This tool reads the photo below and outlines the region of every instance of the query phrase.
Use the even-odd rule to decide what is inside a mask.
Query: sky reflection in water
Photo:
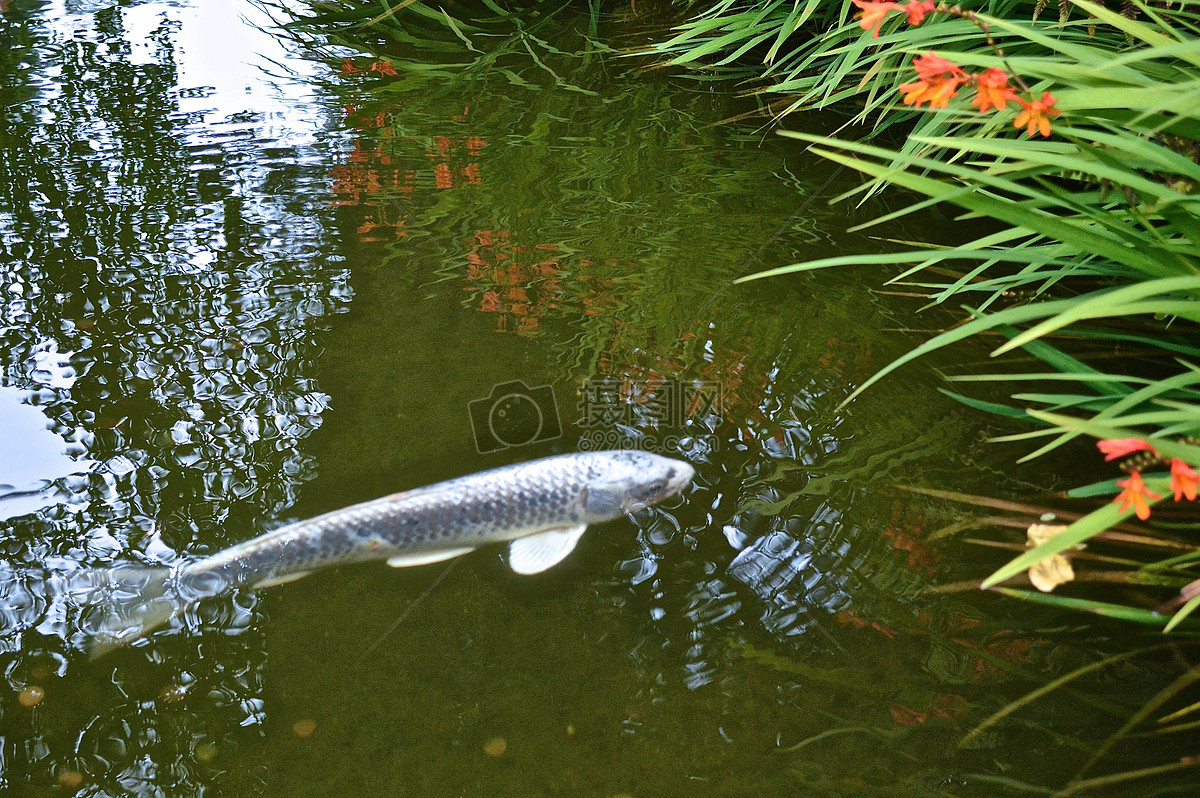
[[[980,457],[979,441],[922,374],[885,384],[844,412],[836,408],[855,385],[905,347],[894,312],[855,275],[827,274],[735,288],[729,282],[743,272],[874,246],[823,200],[851,184],[819,161],[735,127],[708,125],[742,108],[623,69],[621,62],[542,55],[571,88],[561,88],[527,55],[505,56],[509,76],[457,81],[408,69],[397,52],[395,79],[360,55],[348,70],[301,57],[241,18],[262,19],[251,4],[23,4],[0,17],[5,126],[0,200],[0,484],[0,547],[0,668],[11,696],[46,691],[36,708],[0,702],[0,786],[45,795],[72,772],[91,794],[692,794],[851,794],[898,785],[932,795],[966,769],[1022,762],[1026,748],[993,736],[978,754],[946,749],[970,710],[994,709],[1035,675],[1083,663],[1090,655],[959,600],[911,598],[948,566],[925,541],[928,506],[881,489],[896,480],[995,489],[1007,480]],[[569,562],[542,578],[517,580],[491,550],[469,556],[440,582],[441,569],[346,568],[272,590],[200,602],[143,643],[89,662],[79,630],[91,618],[67,576],[125,563],[160,567],[207,554],[286,522],[419,484],[600,441],[687,456],[699,470],[687,499],[590,532]],[[513,379],[550,393],[561,433],[480,455],[468,409]],[[661,398],[705,384],[719,386],[718,403],[682,403],[664,419]],[[615,399],[606,418],[588,418],[587,386],[602,383]],[[780,750],[835,729],[828,742],[788,754]],[[407,608],[413,613],[377,647],[371,648]]]

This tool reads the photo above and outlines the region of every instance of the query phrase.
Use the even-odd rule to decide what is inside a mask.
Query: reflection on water
[[[92,463],[72,457],[67,452],[79,449],[48,430],[53,423],[39,408],[24,402],[25,392],[0,385],[0,520],[27,514],[60,500],[69,500],[73,493],[66,478],[88,471]]]
[[[350,299],[347,271],[335,256],[324,215],[329,201],[320,109],[294,100],[269,102],[277,91],[238,58],[273,42],[213,3],[198,12],[173,4],[148,3],[124,8],[109,4],[12,10],[0,25],[9,47],[3,77],[5,92],[0,191],[0,385],[24,404],[24,417],[5,411],[5,423],[31,425],[33,413],[50,429],[35,439],[5,437],[5,465],[18,471],[16,487],[51,479],[32,504],[3,503],[0,627],[6,685],[15,692],[45,684],[49,703],[76,705],[75,717],[50,717],[4,705],[3,785],[18,789],[52,783],[62,773],[82,773],[108,791],[189,793],[217,777],[195,771],[205,728],[221,740],[261,718],[261,658],[240,645],[213,657],[200,646],[129,669],[88,670],[79,632],[87,580],[64,576],[94,574],[107,563],[170,563],[258,533],[288,510],[316,465],[300,444],[318,427],[329,400],[314,380],[320,333]],[[236,601],[198,607],[175,621],[198,636],[255,636],[255,598],[243,595]],[[181,690],[206,692],[209,718],[161,712],[146,691],[147,668]],[[75,459],[50,468],[35,459],[49,435]],[[212,45],[213,13],[225,31],[218,64]],[[240,53],[232,43],[253,34]]]
[[[712,123],[739,110],[712,93],[653,80],[599,55],[599,41],[640,25],[636,4],[613,17],[545,16],[562,53],[511,21],[487,29],[499,42],[491,73],[445,65],[465,56],[456,33],[424,17],[410,47],[365,54],[318,46],[308,60],[237,18],[255,8],[214,3],[13,4],[0,14],[0,114],[0,453],[0,670],[10,699],[0,700],[0,787],[24,794],[531,795],[994,794],[972,771],[1062,782],[1037,764],[1077,756],[1094,725],[1111,725],[1151,667],[1127,666],[1119,693],[1077,720],[1074,703],[1051,701],[961,752],[950,747],[958,734],[1017,695],[1102,655],[1105,641],[1086,629],[1051,643],[1037,616],[997,617],[990,602],[918,594],[935,581],[968,572],[926,539],[946,519],[889,485],[912,482],[1001,491],[1008,478],[988,467],[972,429],[916,370],[839,409],[854,386],[904,348],[893,313],[852,273],[733,287],[740,273],[868,247],[824,201],[848,184],[785,143]],[[447,569],[343,568],[270,590],[196,602],[147,639],[89,661],[85,630],[106,623],[105,602],[148,599],[137,582],[288,521],[422,483],[597,442],[659,449],[692,460],[699,474],[685,498],[588,532],[574,556],[546,576],[518,580],[486,549]],[[515,379],[549,397],[562,435],[531,434],[528,447],[479,446],[469,409]]]

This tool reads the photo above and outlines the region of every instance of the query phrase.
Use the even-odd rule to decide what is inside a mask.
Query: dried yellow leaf
[[[1027,543],[1028,547],[1032,548],[1042,544],[1064,531],[1068,527],[1065,525],[1052,525],[1035,523],[1030,525],[1027,530]]]
[[[1028,574],[1031,582],[1039,591],[1050,592],[1059,585],[1074,580],[1075,576],[1072,567],[1066,557],[1061,554],[1055,554],[1040,561],[1030,568]]]
[[[1075,575],[1067,557],[1060,553],[1042,559],[1029,569],[1028,575],[1032,584],[1041,592],[1050,592],[1057,586],[1074,580]],[[1027,530],[1027,546],[1033,548],[1055,537],[1066,529],[1066,525],[1035,524],[1029,526]],[[1071,548],[1082,549],[1082,543]]]

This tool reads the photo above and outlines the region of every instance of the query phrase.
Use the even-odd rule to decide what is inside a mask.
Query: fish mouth
[[[690,464],[678,461],[672,461],[666,479],[666,485],[662,490],[651,498],[631,497],[622,505],[625,513],[635,513],[672,496],[679,495],[691,482],[695,475],[695,470]]]
[[[689,463],[683,462],[676,462],[673,467],[675,474],[668,479],[668,491],[670,495],[675,495],[683,491],[692,481],[695,475],[695,470]]]

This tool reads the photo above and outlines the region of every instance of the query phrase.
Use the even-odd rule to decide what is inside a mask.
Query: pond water
[[[1110,629],[979,593],[924,593],[923,587],[983,576],[1006,553],[927,537],[960,510],[895,487],[910,484],[1003,496],[1033,492],[1010,466],[1014,452],[985,443],[984,419],[943,396],[932,363],[906,369],[841,409],[849,392],[935,325],[907,299],[874,291],[882,276],[853,269],[734,285],[734,278],[766,268],[930,235],[895,224],[853,234],[847,228],[888,210],[883,204],[827,204],[856,178],[751,124],[715,124],[752,107],[722,88],[645,71],[613,50],[634,44],[644,23],[636,4],[595,15],[565,8],[535,31],[510,20],[474,33],[487,57],[432,22],[406,43],[379,41],[381,57],[305,46],[269,31],[263,9],[235,2],[3,2],[0,6],[0,626],[0,787],[19,795],[993,795],[1025,782],[1061,786],[1177,666],[1167,653],[1101,671],[1080,690],[1052,694],[960,747],[962,735],[1012,699],[1115,650]],[[138,643],[89,660],[78,600],[62,577],[115,564],[170,565],[211,553],[285,523],[410,487],[548,454],[604,447],[642,448],[689,459],[698,476],[682,500],[591,530],[571,558],[544,576],[516,577],[495,548],[426,568],[344,567],[275,588],[204,601]],[[1113,770],[1157,761],[1135,742],[1115,747]],[[793,124],[833,132],[841,119],[798,116]]]

